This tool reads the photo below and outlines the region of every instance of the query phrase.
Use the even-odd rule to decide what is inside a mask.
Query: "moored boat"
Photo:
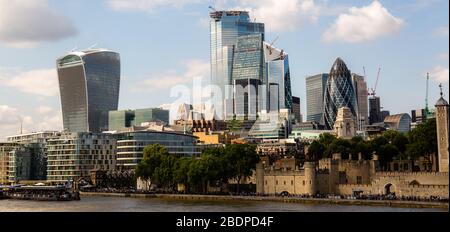
[[[80,196],[78,191],[73,191],[72,189],[65,186],[15,186],[6,188],[3,194],[6,198],[12,199],[23,200],[28,200],[49,201],[63,201],[80,200]]]

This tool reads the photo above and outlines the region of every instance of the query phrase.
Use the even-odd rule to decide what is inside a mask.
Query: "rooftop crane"
[[[380,69],[379,67],[376,81],[374,88],[371,88],[369,91],[369,96],[373,96],[374,97],[376,96],[376,92],[379,81],[381,71],[381,67]],[[365,73],[365,68],[364,71]]]

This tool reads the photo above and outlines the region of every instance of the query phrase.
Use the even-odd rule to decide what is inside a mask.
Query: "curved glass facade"
[[[342,59],[338,58],[335,62],[330,72],[326,87],[324,99],[324,117],[325,127],[329,130],[333,128],[335,122],[338,109],[342,107],[347,107],[351,109],[352,115],[356,118],[357,103],[354,88],[352,82],[351,73]]]
[[[197,137],[191,135],[187,135],[179,133],[167,132],[145,131],[139,131],[137,132],[125,132],[116,134],[117,142],[117,165],[119,169],[135,169],[143,157],[143,149],[149,145],[159,144],[167,148],[170,154],[174,154],[182,156],[186,156],[201,155],[196,145]]]
[[[63,117],[64,130],[72,132],[100,132],[108,129],[108,115],[109,111],[117,110],[119,98],[120,80],[120,57],[118,53],[102,50],[92,50],[83,52],[76,52],[63,57],[57,61],[59,82]]]

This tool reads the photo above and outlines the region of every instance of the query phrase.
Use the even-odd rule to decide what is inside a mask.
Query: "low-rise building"
[[[233,140],[240,138],[240,136],[228,131],[216,131],[212,132],[194,132],[193,135],[197,137],[198,137],[198,141],[202,144],[208,145],[213,144],[231,144]]]
[[[51,182],[65,182],[69,180],[73,180],[75,181],[82,178],[86,179],[90,179],[90,171],[98,169],[108,171],[115,170],[116,166],[116,140],[112,135],[87,132],[72,133],[66,132],[61,134],[58,138],[48,140],[47,145],[48,160],[47,171],[47,180]]]
[[[142,131],[137,131],[119,132],[112,135],[117,139],[117,168],[120,170],[126,170],[135,169],[139,163],[143,158],[143,152],[145,147],[155,144],[159,144],[167,148],[170,154],[173,154],[181,156],[195,156],[200,155],[200,148],[196,146],[197,137],[195,136],[178,132],[158,131],[149,131],[146,130]]]

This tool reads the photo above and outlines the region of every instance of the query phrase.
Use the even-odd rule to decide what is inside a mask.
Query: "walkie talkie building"
[[[117,110],[119,98],[120,80],[120,75],[121,71],[120,64],[120,56],[118,53],[101,49],[93,49],[79,52],[72,52],[62,57],[57,60],[57,66],[62,108],[64,130],[71,132],[100,132],[108,129],[108,115],[109,111]]]
[[[353,116],[356,120],[357,112],[357,102],[351,76],[351,73],[342,59],[338,58],[335,62],[330,72],[326,87],[324,99],[324,117],[325,127],[329,130],[333,128],[336,118],[337,113],[339,108],[344,107],[350,108]]]

